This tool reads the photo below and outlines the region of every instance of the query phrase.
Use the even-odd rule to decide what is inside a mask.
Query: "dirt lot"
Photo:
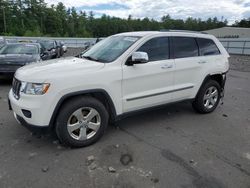
[[[189,103],[183,103],[172,105],[162,109],[155,110],[125,119],[119,123],[119,127],[110,126],[105,135],[98,143],[87,148],[73,149],[62,147],[55,138],[47,135],[41,136],[32,134],[23,127],[16,123],[11,111],[8,110],[6,97],[11,85],[11,80],[0,79],[0,188],[15,187],[21,188],[32,187],[63,187],[132,188],[140,187],[144,188],[151,187],[188,188],[250,188],[250,61],[250,57],[232,56],[231,61],[231,69],[228,75],[224,105],[220,105],[214,113],[206,115],[195,114]]]

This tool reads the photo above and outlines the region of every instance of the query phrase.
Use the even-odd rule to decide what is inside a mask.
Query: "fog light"
[[[27,118],[31,118],[32,117],[32,113],[28,110],[26,110],[22,109],[22,111],[25,117]]]

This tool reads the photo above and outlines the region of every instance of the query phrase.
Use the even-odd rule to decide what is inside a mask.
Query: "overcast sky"
[[[213,17],[217,16],[220,20],[223,17],[227,19],[231,25],[234,21],[250,17],[250,0],[44,0],[49,4],[56,4],[59,2],[63,2],[68,8],[73,6],[77,8],[77,10],[89,11],[93,11],[96,16],[99,16],[103,14],[124,18],[126,18],[131,14],[135,18],[142,18],[146,17],[153,18],[159,20],[163,15],[170,14],[171,17],[184,19],[190,17],[206,19],[209,17]]]

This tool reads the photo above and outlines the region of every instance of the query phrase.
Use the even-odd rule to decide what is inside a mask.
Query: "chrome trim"
[[[15,77],[13,78],[12,87],[12,91],[13,95],[15,98],[15,99],[19,100],[20,96],[21,81],[17,79]]]
[[[126,99],[126,101],[131,101],[140,99],[145,98],[156,96],[170,93],[184,90],[193,88],[195,86],[189,86],[187,87],[181,88],[168,91],[157,93],[146,95],[137,97],[131,98]]]

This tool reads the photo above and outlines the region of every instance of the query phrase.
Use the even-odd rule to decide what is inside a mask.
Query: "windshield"
[[[31,55],[38,54],[39,52],[38,47],[34,46],[36,45],[26,44],[10,44],[3,46],[0,50],[0,54],[24,54]]]
[[[96,61],[105,62],[103,63],[110,62],[111,62],[118,58],[121,55],[133,44],[139,39],[139,37],[121,36],[112,36],[110,37],[105,39],[101,41],[95,45],[83,54],[82,57],[85,58]]]
[[[49,50],[54,48],[54,42],[52,41],[39,41],[39,43],[40,43],[43,48],[44,46],[44,48]]]

